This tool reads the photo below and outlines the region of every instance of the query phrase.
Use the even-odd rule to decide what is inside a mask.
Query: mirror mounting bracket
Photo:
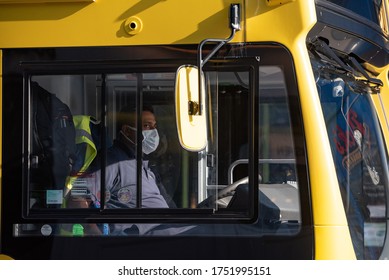
[[[213,39],[211,38],[202,40],[198,47],[198,51],[197,62],[198,66],[199,96],[199,101],[197,113],[200,115],[202,114],[201,93],[202,88],[201,81],[202,69],[205,64],[219,49],[234,38],[236,31],[239,31],[241,29],[240,24],[240,4],[231,4],[230,9],[230,20],[229,24],[231,31],[231,33],[229,37],[225,39]],[[207,56],[203,60],[202,52],[203,46],[208,43],[218,43]]]

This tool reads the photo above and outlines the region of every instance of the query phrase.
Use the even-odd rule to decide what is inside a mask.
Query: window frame
[[[101,209],[45,209],[33,210],[29,208],[30,172],[30,162],[29,158],[32,139],[30,138],[32,126],[30,119],[32,108],[32,102],[29,87],[32,77],[42,75],[48,76],[65,75],[99,75],[103,76],[102,85],[101,120],[106,118],[106,107],[105,76],[111,74],[121,74],[130,73],[135,74],[172,72],[178,68],[173,65],[180,65],[164,61],[141,63],[130,61],[122,68],[123,64],[102,65],[97,69],[95,63],[60,63],[52,62],[28,64],[24,64],[25,69],[24,74],[24,131],[23,135],[24,148],[23,203],[23,217],[28,220],[45,220],[49,222],[54,219],[58,222],[76,222],[84,219],[98,223],[108,222],[113,220],[118,223],[125,222],[172,222],[177,223],[200,222],[204,223],[213,222],[230,223],[234,222],[241,223],[250,223],[256,220],[258,216],[258,196],[258,188],[252,187],[258,184],[258,177],[252,174],[258,169],[256,160],[250,166],[250,179],[254,184],[250,184],[250,194],[254,196],[250,200],[249,214],[229,213],[214,213],[213,209],[184,209],[137,208],[119,209],[110,209],[104,208],[104,202]],[[258,60],[243,58],[234,60],[227,60],[222,63],[218,62],[212,64],[218,64],[215,69],[219,68],[248,67],[257,74],[252,76],[251,86],[256,86],[257,89],[252,91],[252,98],[255,99],[255,91],[258,91],[258,65],[252,66],[253,63],[257,64]],[[137,109],[141,104],[142,90],[137,89]],[[142,166],[141,161],[137,161],[138,176]],[[138,131],[138,145],[141,145],[141,131]],[[137,159],[141,155],[141,150],[137,150]],[[102,174],[105,174],[105,166],[102,164]],[[101,184],[101,191],[104,192],[105,184]],[[103,147],[103,155],[106,155],[106,147]],[[139,121],[140,111],[138,108],[137,113]],[[137,179],[138,191],[140,183]],[[257,136],[249,139],[257,139]],[[250,157],[256,157],[252,153]],[[252,119],[254,114],[252,110]]]

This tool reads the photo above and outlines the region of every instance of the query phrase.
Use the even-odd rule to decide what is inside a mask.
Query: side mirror
[[[207,129],[205,101],[205,89],[199,90],[199,71],[196,66],[184,65],[177,70],[175,89],[175,99],[176,117],[178,136],[182,147],[189,151],[197,152],[202,150],[206,147],[207,141]],[[204,81],[200,84],[204,87]]]

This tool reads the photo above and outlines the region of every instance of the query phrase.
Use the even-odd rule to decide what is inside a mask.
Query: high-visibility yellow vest
[[[80,144],[85,143],[86,147],[85,153],[82,165],[80,169],[76,171],[76,173],[68,177],[67,184],[67,190],[64,190],[67,192],[73,188],[73,185],[77,178],[81,177],[88,168],[96,156],[97,154],[97,149],[93,139],[91,131],[90,124],[93,121],[90,116],[82,115],[76,115],[72,117],[75,126],[76,132],[76,144]]]
[[[74,186],[81,183],[83,175],[93,161],[97,154],[97,149],[93,139],[91,130],[90,125],[93,121],[90,116],[82,115],[76,115],[72,117],[76,131],[76,137],[75,139],[76,145],[82,144],[84,143],[86,147],[84,157],[82,160],[82,165],[80,169],[73,172],[67,179],[66,187],[64,196],[66,197],[67,195]],[[78,224],[70,225],[72,224],[63,224],[60,229],[60,235],[65,236],[82,236],[84,230],[82,225]],[[65,198],[62,208],[67,208],[67,202]]]

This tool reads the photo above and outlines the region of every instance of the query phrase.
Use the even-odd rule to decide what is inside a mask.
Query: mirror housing
[[[200,75],[197,66],[183,65],[177,69],[175,88],[175,99],[176,119],[178,136],[181,146],[188,151],[198,152],[204,149],[207,143],[207,130],[206,111],[204,106],[205,102],[205,89],[199,90],[199,76],[204,77]],[[204,85],[204,81],[201,82],[202,88]]]

